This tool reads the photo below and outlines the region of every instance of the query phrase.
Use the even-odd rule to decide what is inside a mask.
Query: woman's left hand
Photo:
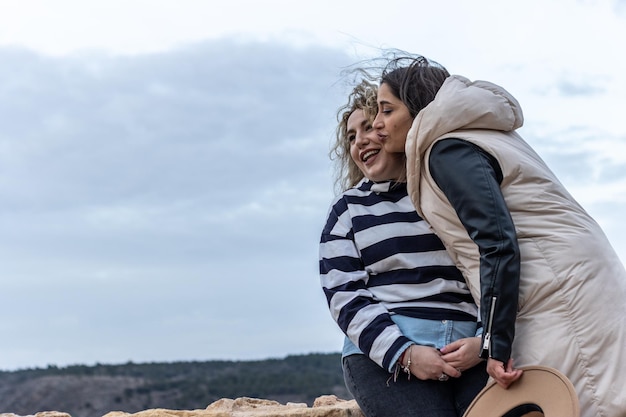
[[[480,363],[482,360],[479,356],[480,351],[481,337],[470,337],[457,340],[445,346],[440,350],[443,360],[461,372],[462,372]]]

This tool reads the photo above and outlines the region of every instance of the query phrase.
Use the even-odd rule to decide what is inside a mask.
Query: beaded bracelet
[[[410,369],[411,363],[411,350],[413,345],[412,344],[408,347],[407,352],[408,350],[408,357],[406,365],[402,365],[400,361],[400,363],[402,367],[402,370],[409,376],[407,377],[410,381],[411,373]]]
[[[411,374],[410,370],[411,362],[411,349],[413,345],[412,343],[400,356],[398,360],[395,365],[393,373],[387,381],[387,386],[389,386],[389,381],[393,380],[395,383],[397,380],[397,378],[401,370],[407,374],[409,381]],[[407,352],[408,354],[407,364],[403,366],[402,362]]]

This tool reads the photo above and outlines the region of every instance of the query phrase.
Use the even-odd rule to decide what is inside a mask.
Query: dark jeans
[[[407,375],[401,371],[395,383],[388,372],[364,355],[352,355],[345,358],[343,362],[343,370],[346,386],[354,397],[366,417],[461,417],[470,403],[487,382],[486,361],[482,362],[473,368],[464,372],[460,378],[451,378],[445,382],[433,380],[420,380],[413,376],[408,380]]]

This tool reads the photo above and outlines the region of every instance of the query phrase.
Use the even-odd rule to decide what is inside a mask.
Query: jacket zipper
[[[495,306],[497,297],[493,296],[491,300],[491,303],[489,317],[489,321],[487,324],[487,331],[486,331],[482,349],[484,354],[485,349],[489,354],[489,358],[491,355],[491,347],[490,343],[492,326],[495,310]]]

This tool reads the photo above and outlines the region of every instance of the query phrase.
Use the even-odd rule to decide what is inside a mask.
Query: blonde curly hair
[[[336,129],[335,142],[330,151],[330,159],[336,161],[335,185],[338,190],[345,191],[355,185],[365,176],[353,160],[350,154],[350,142],[347,138],[347,123],[348,119],[353,112],[358,109],[362,109],[368,119],[372,122],[377,114],[377,85],[367,80],[363,79],[359,84],[355,86],[349,95],[347,103],[339,108],[337,112],[337,117],[338,125]]]

